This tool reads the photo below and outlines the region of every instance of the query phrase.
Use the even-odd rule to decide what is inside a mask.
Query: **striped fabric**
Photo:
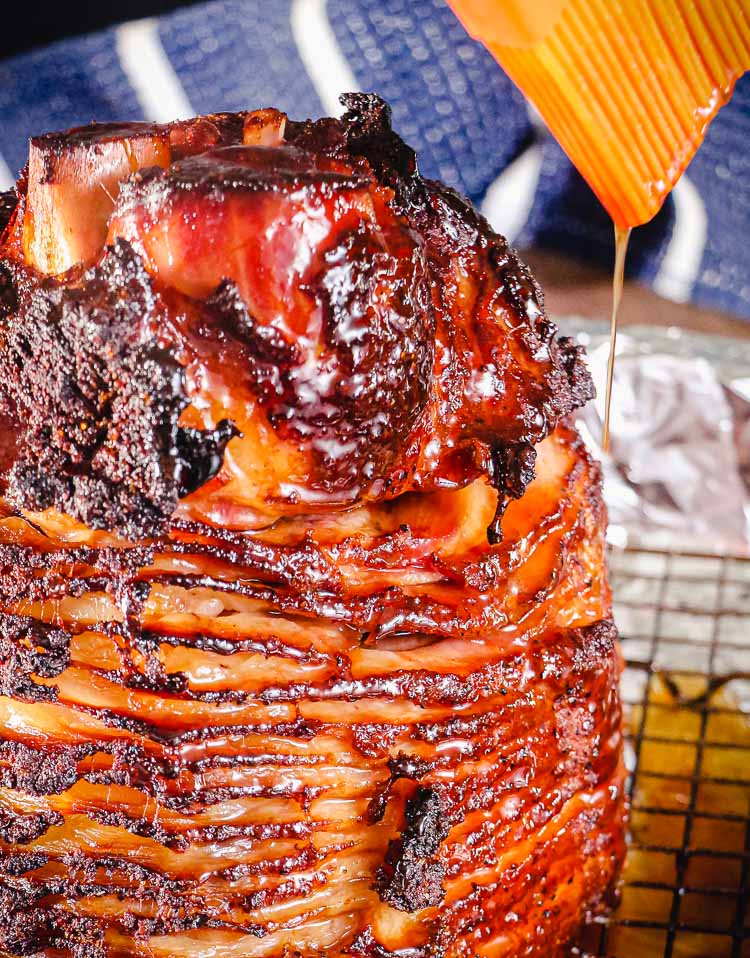
[[[376,90],[392,104],[396,129],[420,152],[422,171],[454,185],[480,206],[496,228],[520,247],[536,245],[610,265],[612,253],[611,224],[598,202],[491,56],[468,36],[442,0],[215,0],[159,18],[134,22],[27,53],[0,64],[0,187],[8,186],[25,162],[28,136],[92,120],[171,119],[189,114],[275,105],[297,118],[338,112],[338,93],[349,89]],[[733,100],[720,113],[684,177],[656,219],[634,233],[629,258],[629,274],[671,298],[726,310],[750,318],[750,77],[739,82]]]

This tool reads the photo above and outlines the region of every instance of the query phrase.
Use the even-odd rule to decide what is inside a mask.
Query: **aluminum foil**
[[[597,398],[581,411],[578,425],[604,470],[604,492],[610,517],[609,538],[613,544],[720,554],[750,555],[750,341],[698,334],[676,328],[626,327],[618,332],[612,409],[610,455],[604,454],[601,445],[609,338],[608,324],[574,319],[558,320],[561,329],[587,347],[589,364],[597,389]]]

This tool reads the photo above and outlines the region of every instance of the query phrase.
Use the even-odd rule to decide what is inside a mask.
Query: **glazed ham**
[[[0,951],[57,958],[240,958],[299,955],[503,958],[560,954],[588,916],[606,910],[623,852],[625,808],[618,684],[620,665],[605,573],[600,475],[569,420],[592,391],[579,351],[548,323],[538,287],[514,253],[457,194],[419,176],[413,152],[392,132],[387,106],[375,96],[350,95],[343,118],[297,123],[275,110],[209,116],[171,125],[92,126],[32,140],[28,175],[5,201],[0,276],[3,505],[0,521]]]

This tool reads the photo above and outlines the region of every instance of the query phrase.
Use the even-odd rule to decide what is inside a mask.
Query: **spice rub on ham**
[[[568,419],[592,392],[579,351],[546,319],[539,289],[516,255],[456,193],[419,175],[413,153],[391,129],[388,107],[375,96],[349,95],[343,118],[297,123],[275,110],[208,116],[173,124],[98,125],[32,139],[28,171],[0,205],[0,396],[2,403],[0,538],[0,951],[63,958],[240,958],[297,954],[466,958],[555,955],[587,916],[605,908],[623,853],[625,809],[618,686],[620,668],[603,555],[604,514],[598,472]]]

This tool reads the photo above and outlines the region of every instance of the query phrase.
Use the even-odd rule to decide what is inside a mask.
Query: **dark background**
[[[42,46],[61,38],[80,34],[103,28],[111,24],[135,18],[161,14],[198,0],[183,0],[119,0],[115,3],[104,0],[58,0],[54,2],[47,0],[7,0],[0,25],[0,59],[33,47]]]

